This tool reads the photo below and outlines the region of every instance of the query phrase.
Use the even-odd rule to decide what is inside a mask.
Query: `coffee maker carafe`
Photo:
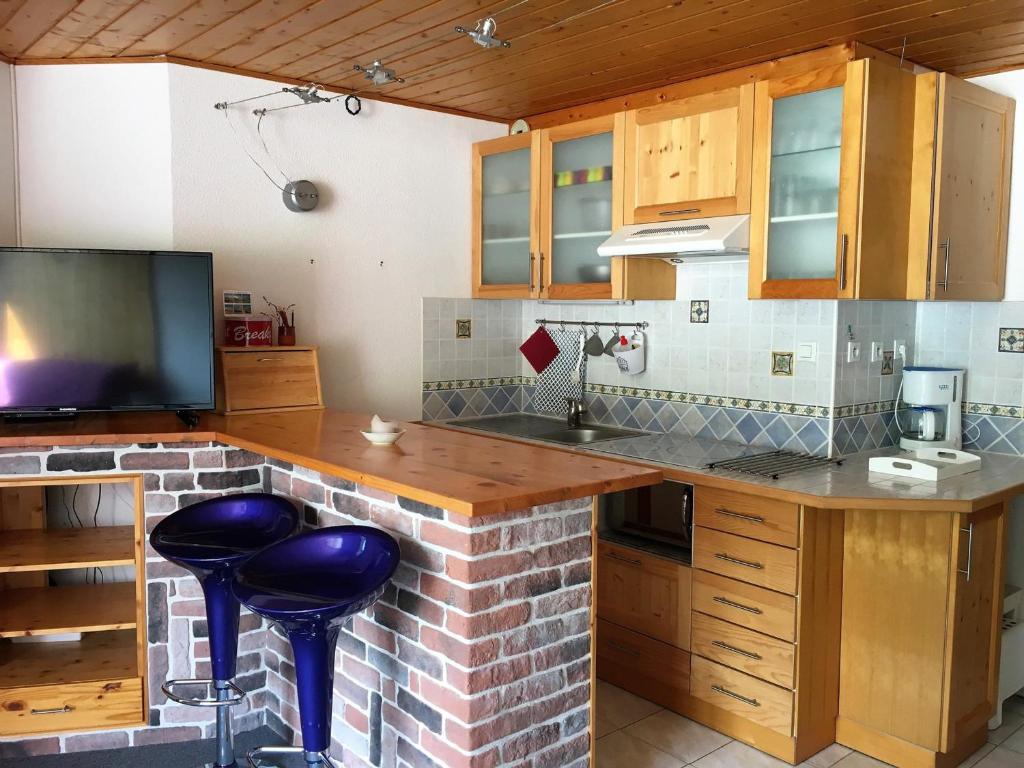
[[[962,448],[962,401],[964,369],[911,366],[904,368],[901,392],[906,407],[898,422],[901,428],[900,447],[907,451],[925,448]]]

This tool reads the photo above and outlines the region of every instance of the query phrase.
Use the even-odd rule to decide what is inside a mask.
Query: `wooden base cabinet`
[[[997,697],[1005,512],[1001,504],[971,514],[884,510],[847,511],[845,532],[840,704],[837,741],[902,768],[943,768],[957,765],[984,743]]]

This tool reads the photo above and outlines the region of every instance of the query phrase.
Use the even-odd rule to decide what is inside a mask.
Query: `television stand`
[[[199,420],[199,416],[197,412],[193,410],[182,409],[175,412],[176,417],[183,422],[189,430],[193,430],[198,426]]]

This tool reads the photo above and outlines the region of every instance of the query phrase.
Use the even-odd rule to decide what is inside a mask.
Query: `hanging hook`
[[[566,325],[564,321],[560,321],[560,329],[563,334],[566,330]]]

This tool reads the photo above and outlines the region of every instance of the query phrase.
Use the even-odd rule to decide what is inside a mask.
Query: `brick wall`
[[[340,639],[336,665],[332,753],[348,767],[475,768],[510,765],[532,768],[580,768],[589,764],[590,712],[591,500],[585,499],[474,519],[219,444],[164,445],[0,452],[0,475],[144,472],[147,533],[163,517],[183,505],[218,494],[259,487],[295,499],[307,527],[357,523],[385,528],[400,541],[403,557],[393,585],[376,606],[349,621]],[[0,742],[0,758],[82,750],[212,736],[212,711],[167,703],[158,687],[165,678],[208,676],[208,646],[201,593],[195,579],[147,549],[152,726],[146,728]],[[251,693],[247,705],[235,708],[236,729],[245,730],[265,723],[293,741],[298,727],[291,648],[282,634],[243,612],[238,681]]]

